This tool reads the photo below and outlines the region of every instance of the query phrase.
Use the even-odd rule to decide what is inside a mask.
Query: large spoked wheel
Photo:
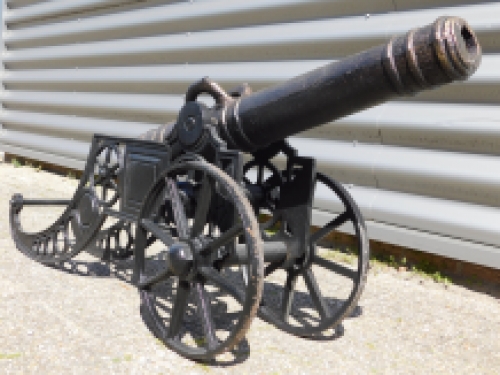
[[[342,320],[352,314],[357,305],[366,281],[369,261],[369,243],[364,221],[358,208],[350,195],[342,185],[321,173],[316,173],[315,206],[322,207],[332,198],[331,193],[335,194],[343,210],[337,215],[322,210],[313,210],[313,217],[326,223],[317,230],[310,233],[308,249],[304,252],[304,256],[297,260],[293,266],[286,269],[280,269],[279,264],[269,263],[266,268],[266,280],[261,311],[262,316],[282,330],[303,337],[332,337],[339,333],[330,329],[338,327]],[[351,243],[347,247],[345,244],[328,248],[318,245],[325,237],[334,235],[339,229],[351,235]],[[280,238],[294,235],[287,232],[286,225],[282,225],[273,236]],[[279,223],[279,217],[274,220]]]
[[[154,185],[143,204],[136,233],[135,248],[135,272],[140,292],[142,313],[151,330],[169,347],[186,357],[197,360],[206,360],[235,347],[244,336],[258,308],[261,299],[263,284],[263,256],[258,224],[251,207],[238,185],[220,169],[203,161],[184,161],[172,165]],[[248,271],[248,282],[244,282],[240,269],[243,265]]]

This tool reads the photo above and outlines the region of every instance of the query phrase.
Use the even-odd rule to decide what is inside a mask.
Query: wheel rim
[[[140,290],[143,315],[153,333],[169,347],[186,357],[194,359],[208,359],[232,348],[243,338],[258,308],[263,288],[263,258],[258,226],[250,205],[235,182],[219,169],[207,163],[198,161],[188,161],[171,166],[154,185],[144,202],[136,232],[135,249],[136,273]],[[244,238],[245,265],[249,269],[250,282],[246,284],[241,280],[241,273],[235,272],[233,268],[224,266],[224,261],[236,250],[239,237]],[[236,220],[229,224],[220,214],[231,211]]]
[[[337,327],[343,319],[351,315],[356,307],[366,281],[369,258],[369,244],[364,222],[358,207],[343,186],[321,173],[316,173],[316,190],[334,192],[343,207],[343,211],[338,215],[322,212],[322,216],[330,216],[318,231],[310,235],[308,259],[299,259],[295,267],[284,270],[279,268],[279,264],[269,264],[266,268],[266,280],[263,298],[263,305],[260,310],[261,316],[283,330],[302,337],[326,337],[338,334],[327,330]],[[317,243],[341,227],[351,233],[354,239],[350,251],[320,248]],[[279,218],[273,220],[279,223]]]

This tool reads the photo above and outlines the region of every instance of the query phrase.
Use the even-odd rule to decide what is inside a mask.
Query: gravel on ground
[[[138,292],[130,282],[130,270],[115,264],[104,263],[84,253],[60,269],[36,263],[17,251],[10,237],[8,214],[10,197],[15,193],[21,193],[26,197],[70,198],[77,185],[77,180],[28,167],[14,167],[11,163],[0,163],[0,286],[0,374],[288,374],[500,374],[500,300],[497,295],[478,292],[456,284],[446,285],[410,272],[400,272],[388,267],[379,267],[371,271],[360,304],[362,315],[345,320],[343,336],[327,341],[310,341],[286,334],[256,317],[245,339],[249,349],[235,357],[208,364],[198,363],[181,357],[164,346],[151,334],[140,317]],[[40,228],[56,218],[62,209],[42,209],[27,211],[24,218]]]

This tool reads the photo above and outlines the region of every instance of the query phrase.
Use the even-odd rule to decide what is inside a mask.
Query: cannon
[[[275,86],[253,93],[247,84],[227,91],[208,78],[204,78],[189,87],[176,121],[132,139],[95,134],[79,185],[71,200],[25,199],[17,193],[10,201],[10,221],[12,237],[18,249],[32,259],[45,264],[62,264],[84,250],[107,261],[132,260],[133,280],[139,291],[143,318],[152,333],[173,350],[190,359],[206,360],[237,347],[256,315],[282,330],[301,337],[322,338],[338,334],[342,320],[353,314],[367,279],[369,260],[369,240],[361,213],[347,190],[337,181],[317,170],[314,159],[302,156],[285,140],[290,136],[391,99],[467,78],[477,69],[481,58],[481,48],[473,31],[463,19],[443,16],[431,24],[391,39],[388,43],[331,63]],[[20,215],[24,206],[66,205],[60,217],[46,229],[37,233],[23,231]],[[312,226],[313,203],[329,195],[343,208],[337,214],[319,209],[322,226]],[[338,231],[349,233],[353,245],[346,249],[327,249],[317,244]],[[202,103],[199,95],[208,95],[215,101],[212,106]]]

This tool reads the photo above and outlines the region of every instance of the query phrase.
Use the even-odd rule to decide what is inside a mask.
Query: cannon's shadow
[[[133,275],[134,259],[123,260],[103,261],[98,259],[92,260],[84,260],[74,259],[50,267],[70,274],[84,277],[103,278],[113,277],[134,286]],[[233,328],[233,324],[238,315],[228,306],[226,295],[219,290],[211,290],[210,295],[212,312],[218,329],[229,331]],[[315,309],[309,295],[301,291],[295,291],[292,309],[294,319],[300,324],[313,324],[319,322],[319,317],[311,312]],[[250,354],[250,345],[245,337],[233,350],[206,363],[215,366],[227,367],[246,361]],[[263,304],[274,313],[279,314],[283,286],[266,280],[264,290]],[[161,299],[155,301],[155,308],[167,317],[171,315],[172,303],[175,297],[174,287],[164,287],[161,293]],[[186,317],[184,322],[185,330],[198,337],[203,336],[201,324],[196,318],[195,303],[190,303],[186,313]],[[327,330],[321,334],[306,338],[317,341],[331,341],[342,337],[344,333],[344,326],[340,324],[333,329]],[[151,321],[150,315],[141,303],[140,313],[145,325],[155,337],[160,338],[155,322]],[[153,273],[165,266],[164,254],[160,253],[148,259],[148,266]],[[233,270],[225,270],[225,275],[233,285],[244,288],[241,273]],[[336,306],[340,306],[344,301],[339,299],[331,298],[325,298],[330,307],[335,311]],[[362,307],[357,306],[349,317],[359,317],[362,313]],[[257,314],[261,319],[266,320],[261,314]],[[168,327],[168,317],[164,321]]]
[[[69,274],[83,277],[102,278],[113,277],[134,286],[133,274],[134,260],[133,258],[124,260],[103,261],[98,259],[94,260],[86,260],[72,259],[56,265],[46,265],[49,267]],[[233,323],[237,318],[237,314],[231,311],[224,299],[225,295],[219,291],[211,291],[210,296],[213,318],[219,330],[229,332],[233,327]],[[204,361],[205,364],[221,367],[232,366],[245,361],[250,356],[250,345],[245,337],[231,350],[223,355],[209,361]],[[189,333],[196,339],[203,336],[203,329],[197,315],[194,301],[191,297],[184,319],[184,328],[181,335]],[[172,310],[172,303],[175,297],[174,288],[167,285],[162,286],[159,294],[162,297],[155,300],[155,308],[164,318],[164,324],[168,326],[169,319],[164,317],[170,317]],[[155,322],[151,321],[151,316],[142,302],[140,308],[140,315],[145,325],[156,339],[162,340]],[[152,274],[164,267],[164,253],[160,253],[148,259],[147,267]]]

